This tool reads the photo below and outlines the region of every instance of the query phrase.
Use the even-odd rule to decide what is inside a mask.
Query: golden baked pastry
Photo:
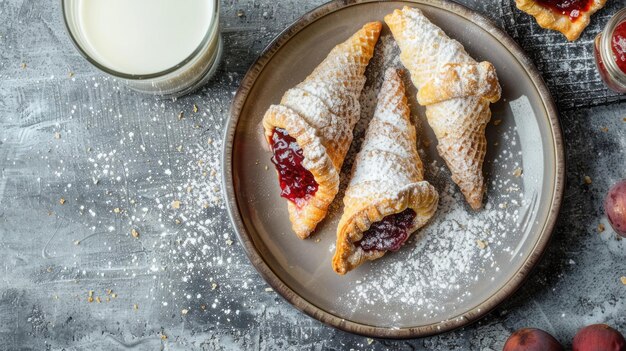
[[[500,100],[501,90],[493,65],[488,62],[477,63],[464,49],[460,43],[450,38],[438,27],[430,22],[419,9],[405,7],[385,16],[385,20],[401,50],[400,60],[409,71],[413,82],[418,89],[418,102],[426,107],[426,117],[438,140],[438,151],[450,170],[452,179],[459,187],[471,207],[477,210],[481,208],[485,190],[482,168],[486,151],[485,128],[491,117],[490,104]]]
[[[344,43],[337,45],[317,68],[302,82],[285,93],[279,105],[272,105],[265,114],[263,121],[265,136],[273,152],[272,160],[276,167],[283,197],[288,199],[288,211],[294,232],[302,239],[307,238],[326,214],[328,208],[338,191],[340,170],[353,138],[353,129],[360,116],[359,98],[365,82],[365,70],[372,56],[382,25],[379,21],[367,24]]]
[[[428,182],[423,180],[423,166],[416,148],[416,131],[410,120],[410,111],[405,94],[405,88],[396,70],[390,69],[386,72],[374,115],[370,123],[361,149],[355,160],[352,177],[344,198],[344,212],[340,220],[337,233],[336,251],[332,263],[333,269],[339,274],[344,274],[368,260],[373,260],[381,257],[388,251],[398,250],[415,230],[421,227],[433,216],[438,204],[438,193]]]
[[[577,39],[588,25],[590,21],[590,16],[600,9],[605,5],[606,0],[516,0],[516,6],[521,10],[535,17],[538,24],[544,28],[558,31],[565,35],[569,41],[573,41]]]

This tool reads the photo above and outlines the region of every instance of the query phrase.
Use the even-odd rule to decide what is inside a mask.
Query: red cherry
[[[572,348],[573,346],[573,351],[626,351],[626,341],[623,335],[618,331],[605,324],[594,324],[581,329],[574,338]]]
[[[563,351],[563,347],[553,336],[543,330],[532,328],[523,328],[515,332],[509,337],[504,346],[503,351]]]

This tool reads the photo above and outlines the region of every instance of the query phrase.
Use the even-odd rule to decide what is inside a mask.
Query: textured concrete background
[[[555,237],[541,264],[521,290],[481,322],[458,331],[426,339],[403,341],[374,340],[339,332],[301,314],[270,290],[249,264],[229,224],[218,189],[219,143],[232,96],[247,68],[267,43],[293,20],[324,1],[268,0],[222,1],[222,21],[226,56],[215,78],[201,92],[173,101],[137,95],[92,68],[75,52],[63,29],[58,0],[0,0],[0,269],[0,351],[9,350],[223,350],[240,349],[263,350],[500,350],[510,331],[527,325],[547,330],[567,345],[578,328],[590,323],[606,321],[626,333],[626,288],[618,279],[626,274],[626,241],[619,241],[610,229],[599,233],[598,224],[607,224],[602,214],[602,200],[609,186],[626,175],[626,104],[623,97],[608,92],[600,83],[593,67],[590,43],[607,18],[626,2],[615,0],[596,16],[580,41],[567,44],[560,35],[541,30],[509,1],[466,0],[461,2],[492,18],[518,41],[539,67],[558,101],[566,144],[568,169],[565,199]],[[592,179],[591,185],[583,181],[585,175]]]

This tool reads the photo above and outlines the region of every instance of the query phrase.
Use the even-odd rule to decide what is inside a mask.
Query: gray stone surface
[[[576,330],[587,323],[606,322],[626,332],[626,288],[618,279],[626,274],[626,241],[619,241],[610,229],[598,234],[598,223],[607,224],[602,214],[602,198],[611,184],[626,176],[626,104],[599,86],[588,55],[575,65],[584,79],[563,79],[569,59],[589,47],[594,28],[586,33],[580,42],[566,45],[560,37],[541,30],[514,10],[511,2],[468,0],[463,3],[493,18],[513,35],[535,60],[559,100],[568,164],[566,196],[554,239],[541,264],[520,291],[482,321],[458,331],[426,339],[401,341],[371,340],[337,331],[303,315],[270,290],[249,264],[229,224],[219,192],[218,166],[219,144],[231,98],[248,66],[282,28],[323,1],[265,0],[222,1],[222,21],[226,56],[215,78],[203,90],[172,102],[139,95],[97,72],[75,52],[64,31],[57,0],[0,0],[0,350],[115,350],[129,348],[144,350],[387,350],[500,350],[510,331],[525,326],[544,328],[568,345]],[[615,0],[591,24],[595,29],[624,2]],[[139,233],[139,239],[130,235],[133,228]],[[587,174],[593,183],[582,181]]]

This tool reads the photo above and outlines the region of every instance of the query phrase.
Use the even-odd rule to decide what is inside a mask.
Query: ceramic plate
[[[272,287],[297,308],[325,323],[344,330],[369,336],[403,338],[431,335],[465,325],[478,319],[514,292],[537,262],[548,243],[561,202],[564,170],[561,134],[553,101],[537,71],[513,40],[483,17],[466,8],[450,2],[421,0],[417,1],[343,1],[331,2],[305,15],[273,41],[246,75],[235,97],[225,136],[223,160],[223,183],[232,222],[252,263]],[[338,276],[331,268],[337,225],[342,209],[342,191],[336,198],[327,217],[309,240],[299,240],[291,230],[286,201],[281,198],[276,174],[262,136],[261,120],[267,108],[280,100],[283,93],[304,79],[335,45],[345,40],[366,22],[383,19],[384,15],[406,5],[417,7],[451,37],[457,39],[477,61],[487,60],[495,64],[503,91],[502,100],[491,106],[493,117],[487,129],[488,149],[484,169],[488,185],[485,209],[478,212],[470,211],[436,151],[436,140],[415,100],[415,90],[411,88],[408,93],[420,135],[419,149],[426,168],[426,178],[440,191],[440,203],[436,216],[399,251],[362,266],[344,276]],[[367,71],[368,80],[361,97],[362,115],[354,133],[355,138],[342,172],[342,188],[346,185],[350,168],[372,113],[385,67],[400,66],[397,46],[386,27]]]

